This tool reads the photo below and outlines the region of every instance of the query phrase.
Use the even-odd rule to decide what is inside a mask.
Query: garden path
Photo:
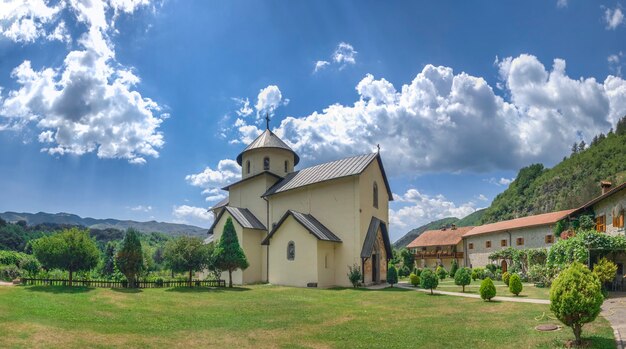
[[[527,298],[507,297],[503,297],[497,296],[491,299],[497,301],[502,301],[522,303],[545,304],[550,304],[550,300],[541,299]],[[433,290],[433,293],[447,295],[464,297],[469,298],[480,298],[480,296],[476,294],[472,294],[457,292],[452,292],[436,290]],[[428,290],[414,287],[409,285],[408,283],[402,282],[397,285],[397,287],[423,292],[429,293],[432,291]]]
[[[10,282],[0,281],[0,286],[13,286],[13,283]]]
[[[606,299],[602,306],[602,311],[601,315],[609,321],[614,331],[617,347],[617,349],[626,349],[626,292],[611,292],[609,299]]]

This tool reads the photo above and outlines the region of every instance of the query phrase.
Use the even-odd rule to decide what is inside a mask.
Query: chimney
[[[602,195],[606,194],[609,190],[610,191],[612,184],[610,181],[601,181],[600,184],[602,191]]]
[[[456,230],[456,224],[451,224],[451,230]]]

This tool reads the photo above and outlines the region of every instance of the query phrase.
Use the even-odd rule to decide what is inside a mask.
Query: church
[[[238,284],[265,283],[302,287],[351,286],[347,275],[349,266],[359,265],[362,272],[362,285],[385,282],[388,262],[392,255],[389,233],[389,203],[393,198],[379,152],[349,157],[296,170],[300,158],[289,146],[270,130],[268,119],[267,128],[237,156],[237,161],[242,170],[242,179],[223,188],[229,196],[211,208],[215,218],[209,232],[210,240],[219,241],[227,218],[232,219],[239,241],[249,262],[249,268],[233,272],[233,283]]]

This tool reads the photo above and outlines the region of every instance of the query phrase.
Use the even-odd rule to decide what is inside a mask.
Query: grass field
[[[523,284],[523,289],[519,296],[520,297],[543,299],[549,299],[549,288],[542,288],[536,287],[532,284]],[[453,279],[448,278],[442,281],[440,281],[437,290],[453,292],[462,292],[462,287],[455,285]],[[497,296],[514,297],[516,296],[511,293],[506,285],[501,281],[493,281],[496,288]],[[477,280],[466,286],[464,292],[469,293],[478,294],[480,286],[481,280]]]
[[[288,348],[499,348],[555,348],[574,336],[569,329],[547,333],[534,330],[537,324],[558,322],[547,318],[548,306],[505,302],[485,302],[475,299],[427,294],[398,288],[379,290],[330,289],[304,289],[259,285],[236,289],[165,289],[125,290],[49,287],[0,287],[0,347],[16,348],[29,347],[56,348],[162,347],[185,348],[199,347]],[[612,331],[607,321],[600,317],[594,323],[585,326],[583,336],[591,340],[594,348],[615,348]]]

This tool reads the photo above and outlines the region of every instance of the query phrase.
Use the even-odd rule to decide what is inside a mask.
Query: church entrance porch
[[[391,256],[391,246],[389,240],[386,224],[373,216],[364,241],[361,253],[362,277],[362,285],[368,285],[382,283],[386,283],[387,273],[387,263]]]

